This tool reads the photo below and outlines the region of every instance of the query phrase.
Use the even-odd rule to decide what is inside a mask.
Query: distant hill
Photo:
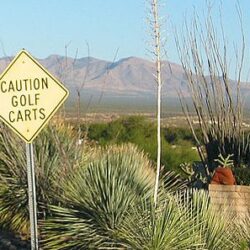
[[[39,59],[40,63],[46,67],[49,71],[61,80],[71,89],[82,86],[85,90],[112,92],[110,93],[123,94],[134,94],[138,95],[151,94],[156,88],[155,80],[153,76],[154,70],[154,64],[147,60],[135,57],[124,58],[115,62],[111,62],[98,59],[91,57],[80,58],[75,60],[72,58],[55,55],[51,55],[44,59]],[[168,62],[163,62],[163,83],[164,85],[163,92],[169,96],[176,96],[176,89],[182,88],[186,92],[186,80],[182,66]],[[12,58],[0,58],[0,71],[3,71]]]
[[[103,96],[122,101],[123,104],[130,103],[133,97],[135,102],[140,100],[142,101],[147,99],[148,103],[155,104],[156,86],[154,75],[154,63],[150,61],[141,58],[133,57],[124,58],[115,62],[105,61],[91,57],[87,57],[76,59],[55,55],[51,55],[44,59],[39,59],[40,63],[65,84],[71,91],[70,100],[75,100],[76,88],[81,89],[82,97],[90,96],[98,93]],[[171,99],[171,105],[175,106],[178,102],[177,90],[181,89],[185,96],[189,96],[188,92],[187,81],[183,68],[180,65],[166,61],[164,61],[162,65],[163,87],[163,97],[167,97]],[[8,65],[12,58],[5,57],[0,59],[0,71],[2,72]],[[246,83],[242,84],[243,93],[250,93],[250,84]]]

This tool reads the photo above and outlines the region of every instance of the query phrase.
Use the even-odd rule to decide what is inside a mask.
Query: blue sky
[[[112,61],[114,57],[116,50],[119,49],[117,59],[132,56],[136,56],[151,59],[147,51],[149,38],[146,20],[147,15],[146,0],[31,0],[4,0],[1,2],[0,19],[0,39],[2,46],[0,49],[0,58],[4,55],[15,55],[20,49],[25,48],[37,58],[44,58],[52,54],[65,55],[65,45],[69,43],[68,52],[69,56],[74,56],[76,49],[79,51],[78,56],[83,57],[87,56],[87,51],[86,40],[90,47],[90,56],[98,58]],[[174,43],[174,37],[172,25],[176,26],[180,32],[185,14],[188,18],[192,13],[194,7],[202,17],[206,0],[161,0],[162,4],[161,9],[161,16],[166,19],[165,34],[167,41],[168,60],[178,63],[178,59]],[[223,9],[223,18],[228,40],[237,43],[239,38],[238,24],[235,5],[237,0],[214,0],[214,12],[218,10],[219,2],[221,2]],[[239,0],[243,15],[244,26],[246,37],[250,37],[250,17],[249,13],[250,5],[250,0]]]

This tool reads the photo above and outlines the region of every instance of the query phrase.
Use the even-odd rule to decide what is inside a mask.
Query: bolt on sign
[[[26,51],[22,50],[13,60],[0,77],[0,99],[1,103],[0,108],[0,118],[17,134],[27,143],[31,143],[59,108],[68,96],[69,93],[67,89],[56,79],[39,63]]]

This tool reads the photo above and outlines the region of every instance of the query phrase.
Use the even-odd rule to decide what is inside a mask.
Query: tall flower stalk
[[[161,130],[160,132],[161,124],[161,92],[162,86],[161,65],[161,36],[159,18],[159,5],[158,0],[152,0],[151,5],[152,20],[153,40],[153,44],[154,48],[153,52],[155,64],[156,74],[155,73],[155,78],[157,85],[157,166],[155,184],[154,196],[154,200],[155,206],[157,203],[157,198],[159,183],[160,168],[161,156]]]

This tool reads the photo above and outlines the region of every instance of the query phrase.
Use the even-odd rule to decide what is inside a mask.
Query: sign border
[[[46,118],[42,124],[37,130],[34,134],[29,140],[23,135],[13,126],[0,114],[0,119],[5,123],[7,123],[10,128],[17,134],[27,143],[32,143],[32,142],[35,138],[47,124],[52,117],[60,107],[67,98],[69,96],[69,92],[67,88],[58,80],[50,73],[46,70],[44,66],[43,66],[30,54],[25,50],[23,48],[15,57],[3,72],[0,77],[0,82],[2,79],[7,73],[13,65],[18,59],[22,54],[24,54],[29,58],[43,71],[58,84],[58,86],[62,88],[65,92],[65,94],[62,99],[56,106],[52,111],[48,117]]]

